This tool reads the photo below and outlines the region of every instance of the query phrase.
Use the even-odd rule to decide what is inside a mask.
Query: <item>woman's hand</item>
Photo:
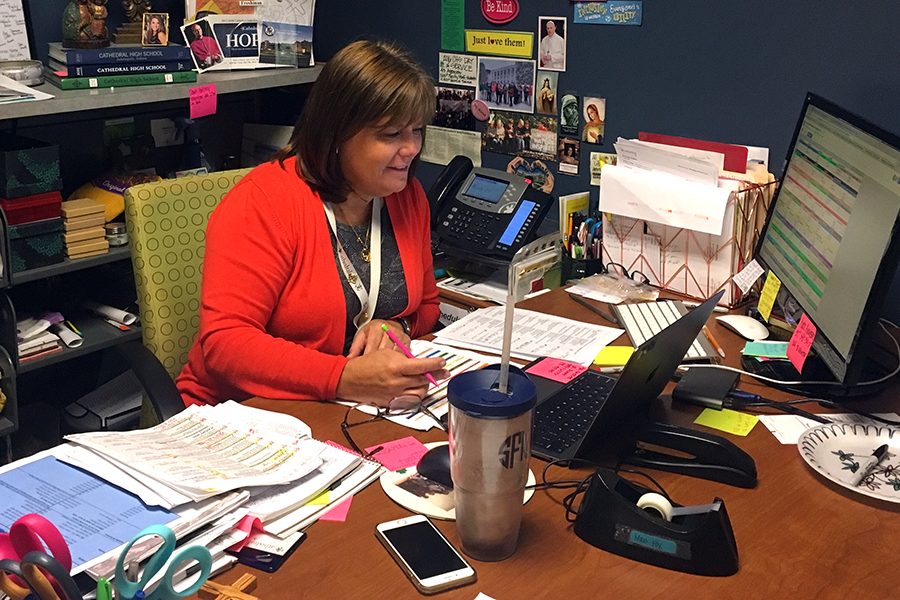
[[[450,375],[444,368],[445,361],[440,358],[409,359],[399,352],[391,349],[378,349],[361,356],[352,357],[345,366],[338,383],[336,395],[339,399],[370,403],[382,406],[392,406],[392,399],[402,397],[406,406],[414,398],[422,399],[428,391],[429,382],[424,373],[432,373],[436,380],[446,379]]]
[[[409,346],[410,341],[399,322],[395,321],[375,319],[369,322],[358,330],[348,352],[348,357],[352,358],[365,355],[380,349],[394,349],[394,343],[385,333],[382,329],[382,324],[387,325],[392,332],[404,345]]]

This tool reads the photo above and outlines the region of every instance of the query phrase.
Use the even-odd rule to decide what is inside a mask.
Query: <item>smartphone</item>
[[[421,593],[430,594],[465,585],[476,581],[476,572],[463,558],[428,518],[422,515],[416,515],[376,525],[376,536]]]
[[[226,553],[236,557],[241,564],[270,573],[277,571],[281,566],[301,544],[307,537],[304,533],[298,539],[284,554],[279,554],[272,552],[247,546],[238,551],[226,550]]]

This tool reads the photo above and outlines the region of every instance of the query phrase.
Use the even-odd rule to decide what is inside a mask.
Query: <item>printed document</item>
[[[305,476],[321,464],[319,456],[320,443],[312,439],[270,430],[251,419],[235,417],[234,411],[210,406],[192,406],[163,423],[148,429],[124,432],[97,432],[69,435],[66,439],[94,450],[152,479],[158,480],[197,501],[226,491],[249,487],[285,484]]]
[[[528,310],[516,308],[514,312],[511,356],[525,360],[531,360],[543,356],[555,357],[588,366],[599,351],[622,334],[624,330],[591,324]],[[500,353],[503,334],[505,306],[478,309],[439,332],[434,342],[473,350]]]

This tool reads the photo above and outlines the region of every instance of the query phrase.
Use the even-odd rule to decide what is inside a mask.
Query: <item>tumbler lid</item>
[[[490,365],[481,369],[462,373],[454,377],[448,385],[448,396],[450,404],[456,408],[477,417],[513,418],[532,409],[536,402],[536,387],[520,368],[510,366],[507,393],[502,393],[496,388],[499,377],[499,365]]]

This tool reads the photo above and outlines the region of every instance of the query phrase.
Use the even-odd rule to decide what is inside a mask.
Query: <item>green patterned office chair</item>
[[[143,346],[135,343],[121,348],[145,389],[157,418],[164,420],[184,408],[172,382],[185,363],[199,326],[199,312],[201,277],[205,243],[205,230],[209,216],[222,198],[250,169],[241,169],[137,185],[125,191],[125,212],[143,334]],[[155,356],[156,360],[149,359],[147,349]]]

